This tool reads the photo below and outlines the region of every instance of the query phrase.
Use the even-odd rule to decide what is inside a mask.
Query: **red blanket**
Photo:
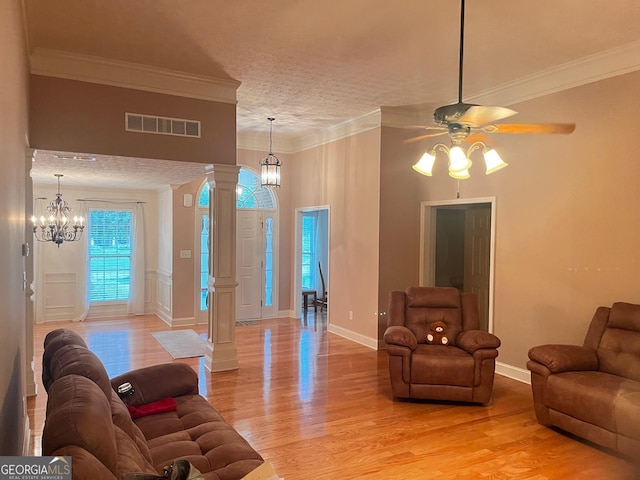
[[[168,398],[142,405],[133,406],[129,405],[128,408],[132,419],[150,415],[174,411],[178,410],[175,400],[169,396]]]

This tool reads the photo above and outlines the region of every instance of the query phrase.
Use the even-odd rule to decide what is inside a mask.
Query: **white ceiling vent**
[[[200,121],[146,115],[130,113],[125,113],[125,130],[127,131],[168,135],[193,137],[200,138]]]

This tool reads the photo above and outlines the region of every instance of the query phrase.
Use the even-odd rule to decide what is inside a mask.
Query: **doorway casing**
[[[496,209],[496,197],[479,197],[476,198],[421,202],[420,246],[419,273],[420,285],[431,286],[435,285],[436,226],[436,212],[438,208],[450,206],[460,206],[482,204],[490,204],[491,214],[490,229],[489,266],[488,323],[488,331],[493,332],[494,281],[495,259]]]
[[[322,206],[315,206],[296,208],[295,213],[295,264],[292,291],[294,300],[293,305],[293,318],[300,318],[302,314],[302,250],[301,246],[302,242],[302,218],[304,213],[320,211],[326,211],[327,215],[327,224],[325,233],[327,241],[327,268],[323,273],[327,282],[330,277],[329,267],[330,263],[330,223],[330,205],[324,205]],[[329,310],[327,307],[327,323],[328,323]]]

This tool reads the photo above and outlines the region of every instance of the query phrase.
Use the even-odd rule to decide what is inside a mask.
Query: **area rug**
[[[152,332],[153,337],[168,351],[173,358],[186,358],[204,356],[206,351],[206,341],[193,330],[179,330]]]

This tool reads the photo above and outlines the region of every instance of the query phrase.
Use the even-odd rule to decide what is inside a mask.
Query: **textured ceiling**
[[[97,156],[75,155],[69,152],[53,152],[40,150],[36,153],[31,175],[35,183],[42,184],[54,184],[58,182],[54,174],[64,174],[62,182],[66,185],[84,186],[86,185],[105,188],[140,189],[160,190],[168,185],[177,186],[206,176],[205,164],[188,162],[181,162],[101,155]]]
[[[135,0],[24,0],[30,49],[48,49],[141,64],[210,77],[241,81],[237,94],[237,132],[268,131],[267,116],[275,116],[274,135],[295,136],[325,129],[371,112],[382,106],[417,106],[450,103],[456,100],[459,35],[459,2],[454,0],[405,0],[393,3],[387,0],[274,0],[267,2],[244,0]],[[468,0],[466,8],[465,75],[464,96],[500,87],[547,70],[624,45],[640,41],[640,2],[636,0],[541,0],[534,2],[506,0]]]

